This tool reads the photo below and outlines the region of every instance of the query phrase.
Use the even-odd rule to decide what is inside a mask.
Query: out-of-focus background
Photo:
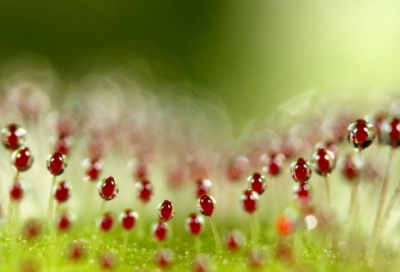
[[[128,1],[124,0],[70,1],[21,1],[0,1],[0,63],[4,64],[15,58],[34,55],[39,59],[45,59],[65,80],[75,80],[96,69],[123,66],[132,59],[159,61],[166,65],[160,73],[170,81],[187,81],[200,88],[190,91],[185,95],[218,101],[226,108],[236,128],[244,126],[249,119],[269,115],[285,102],[309,91],[322,95],[332,95],[343,86],[357,86],[354,90],[363,94],[384,90],[399,83],[400,77],[400,1],[292,1],[283,0],[269,1]]]

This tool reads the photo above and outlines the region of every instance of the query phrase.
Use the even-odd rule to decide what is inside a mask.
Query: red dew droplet
[[[113,177],[108,177],[99,182],[99,183],[97,187],[99,194],[104,200],[110,200],[114,199],[117,195],[119,191],[117,182],[115,180]]]
[[[99,160],[101,156],[105,153],[108,146],[107,141],[101,138],[97,138],[95,139],[91,139],[88,143],[88,149],[89,157],[92,161]]]
[[[200,196],[205,194],[209,194],[212,186],[212,182],[210,180],[206,179],[200,179],[195,182],[196,189],[196,197],[200,197]]]
[[[199,234],[203,231],[204,221],[203,217],[200,216],[195,214],[191,214],[187,220],[187,230],[190,234],[194,235],[198,235]]]
[[[193,263],[193,271],[198,272],[205,272],[210,271],[210,266],[206,258],[200,255],[201,256],[197,256]]]
[[[235,181],[240,179],[247,170],[249,168],[250,164],[249,160],[245,157],[243,156],[239,156],[228,166],[227,175],[228,179],[232,181]]]
[[[110,270],[114,269],[117,263],[117,261],[114,255],[110,252],[106,252],[102,254],[101,253],[99,260],[100,267],[105,270]]]
[[[190,157],[188,161],[188,165],[189,169],[190,177],[191,180],[206,179],[209,177],[209,166],[203,161],[199,159],[194,157]]]
[[[59,137],[59,138],[63,138],[73,134],[77,126],[77,119],[74,115],[70,114],[66,114],[64,115],[59,117],[57,121],[57,130]]]
[[[312,209],[312,205],[310,193],[310,187],[308,183],[304,182],[302,182],[296,186],[294,194],[294,198],[296,199],[296,203],[300,210],[304,212],[310,212]]]
[[[308,198],[309,196],[309,192],[310,188],[308,183],[306,182],[301,182],[297,187],[295,190],[295,197],[298,198]]]
[[[291,158],[300,150],[302,145],[302,141],[301,140],[297,138],[292,136],[287,139],[283,143],[280,151],[285,158]]]
[[[60,203],[66,202],[69,198],[71,193],[70,190],[70,188],[67,182],[65,181],[60,181],[54,191],[54,198]]]
[[[325,148],[319,148],[312,156],[312,165],[315,171],[319,174],[323,176],[325,176],[329,175],[334,168],[336,163],[335,157],[333,153]]]
[[[139,160],[136,166],[135,174],[138,179],[141,180],[147,177],[149,173],[149,163],[145,160]]]
[[[260,250],[254,248],[250,250],[248,257],[248,266],[254,269],[257,268],[261,268],[264,264],[264,257]]]
[[[335,144],[334,142],[330,141],[324,141],[326,142],[321,142],[316,144],[315,149],[316,150],[323,149],[327,150],[330,154],[331,157],[335,160],[336,160],[338,152],[338,148]]]
[[[282,242],[279,242],[275,250],[275,257],[279,260],[285,262],[289,262],[293,261],[294,257],[294,255],[292,247],[289,243],[280,241]]]
[[[10,190],[10,198],[15,201],[18,201],[22,199],[24,191],[22,184],[19,181],[15,181]]]
[[[251,176],[248,179],[250,189],[252,189],[252,190],[260,195],[265,191],[266,185],[265,181],[265,177],[260,174],[256,172]]]
[[[138,215],[137,213],[129,209],[126,209],[121,215],[120,219],[121,223],[121,226],[126,230],[132,230],[135,226]]]
[[[358,119],[348,127],[348,135],[347,137],[350,144],[358,151],[358,150],[362,150],[366,148],[371,145],[375,137],[375,133],[372,125],[366,121],[362,119]]]
[[[267,159],[266,164],[263,168],[263,171],[267,173],[272,176],[275,176],[279,174],[281,170],[283,162],[285,156],[282,154],[272,154],[268,160]]]
[[[236,230],[234,230],[228,232],[225,238],[225,243],[227,248],[232,251],[236,251],[240,249],[242,247],[243,241],[243,234],[240,232]]]
[[[390,118],[392,119],[387,119],[382,125],[382,129],[381,133],[382,139],[385,143],[393,147],[398,147],[400,144],[400,119],[396,118]]]
[[[14,167],[15,167],[17,171],[22,172],[27,170],[32,166],[34,159],[28,147],[21,147],[13,152],[12,157],[12,163]]]
[[[290,168],[291,172],[291,175],[294,180],[298,182],[304,182],[310,179],[312,174],[311,166],[306,159],[302,158],[299,158],[297,161],[293,162]]]
[[[40,223],[37,220],[33,219],[29,219],[25,224],[23,228],[23,236],[28,239],[33,239],[40,235],[42,227]]]
[[[198,202],[197,206],[200,212],[204,215],[210,217],[214,214],[216,208],[215,205],[216,203],[213,197],[203,194],[198,198]]]
[[[113,213],[109,212],[108,212],[104,214],[100,220],[100,225],[99,223],[100,230],[105,231],[103,232],[107,232],[109,231],[113,228],[114,222],[115,217]]]
[[[250,268],[255,269],[262,268],[264,265],[264,256],[260,250],[256,248],[252,248],[249,253],[248,257],[247,258],[247,264]]]
[[[342,164],[341,171],[343,175],[348,181],[352,181],[357,178],[359,177],[360,171],[360,165],[356,163],[353,159],[351,155],[347,155]]]
[[[38,272],[40,271],[40,267],[34,260],[28,259],[26,260],[19,261],[20,269],[17,271],[24,272]]]
[[[149,180],[144,180],[142,181],[137,183],[138,196],[141,201],[145,203],[146,202],[147,202],[151,199],[152,193],[152,185]]]
[[[275,227],[277,231],[280,236],[287,236],[291,234],[293,230],[293,225],[292,221],[288,218],[284,216],[279,216],[281,217],[278,217],[275,223]]]
[[[356,123],[356,128],[353,134],[353,141],[358,142],[365,142],[368,138],[368,131],[365,130],[366,126],[366,121],[364,120],[358,120],[357,125]]]
[[[55,152],[47,158],[47,167],[50,173],[55,176],[61,175],[65,170],[67,166],[67,162],[66,157],[65,155],[59,152]]]
[[[85,253],[84,251],[84,247],[81,243],[74,241],[69,247],[68,252],[67,254],[69,259],[74,261],[78,261],[82,259]]]
[[[159,249],[156,253],[155,256],[155,260],[157,265],[161,268],[166,268],[170,266],[172,261],[172,253],[168,250],[163,249]]]
[[[62,137],[64,138],[58,138],[55,142],[54,147],[54,151],[57,152],[61,153],[65,155],[68,155],[70,151],[72,145],[72,141],[71,139],[67,137]]]
[[[257,204],[259,196],[257,193],[250,189],[244,191],[242,198],[242,206],[245,211],[250,214],[256,211],[257,207]]]
[[[101,173],[102,167],[102,165],[100,161],[96,160],[92,161],[90,159],[86,159],[83,164],[85,165],[86,169],[86,176],[90,179],[88,180],[94,181],[98,179]]]
[[[26,133],[25,129],[16,124],[10,124],[1,131],[2,138],[2,142],[6,149],[15,150],[22,146],[25,143]]]
[[[334,160],[336,160],[338,152],[338,148],[334,143],[328,142],[326,144],[326,149],[331,152],[332,155]]]
[[[166,222],[162,221],[161,221],[154,225],[153,226],[153,233],[154,237],[158,242],[163,241],[167,238],[168,229],[168,225]]]
[[[173,218],[174,214],[174,210],[173,206],[171,202],[167,200],[163,201],[165,202],[159,204],[157,208],[158,210],[158,215],[161,220],[166,221],[167,221]]]
[[[327,154],[326,150],[322,149],[319,149],[316,154],[317,154],[317,158],[316,159],[318,166],[319,171],[321,172],[325,172],[329,171],[330,167],[330,158]]]
[[[176,188],[181,187],[184,183],[184,182],[188,175],[188,170],[186,166],[182,165],[177,165],[169,170],[168,175],[168,183],[171,187],[175,187]]]
[[[57,220],[57,229],[62,232],[69,230],[72,224],[72,219],[70,213],[66,212],[63,212],[59,214]]]

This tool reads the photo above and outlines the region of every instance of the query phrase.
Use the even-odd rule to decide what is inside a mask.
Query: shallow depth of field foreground
[[[1,178],[1,222],[0,253],[2,270],[33,271],[88,271],[107,269],[122,271],[169,269],[176,271],[238,271],[257,269],[275,271],[395,271],[399,261],[399,179],[397,147],[400,143],[399,104],[395,95],[376,95],[355,104],[357,98],[345,93],[348,105],[337,99],[309,95],[307,104],[301,96],[285,104],[273,115],[250,122],[241,135],[235,137],[225,112],[211,103],[183,96],[153,95],[148,92],[149,85],[141,84],[121,70],[89,75],[74,83],[61,83],[51,71],[26,67],[24,72],[2,79],[1,119],[3,151],[0,156]],[[153,83],[152,88],[190,88],[190,84],[160,85]],[[61,87],[71,90],[65,94],[51,91]]]

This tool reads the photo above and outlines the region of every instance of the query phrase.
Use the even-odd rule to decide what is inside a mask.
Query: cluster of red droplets
[[[256,172],[251,176],[247,179],[248,183],[248,188],[243,192],[242,199],[242,206],[245,211],[246,212],[250,214],[254,213],[257,209],[258,205],[259,196],[263,194],[266,188],[266,184],[265,177],[260,174]]]
[[[15,201],[19,201],[23,198],[24,194],[24,188],[23,183],[20,178],[19,174],[30,169],[34,161],[34,158],[30,150],[26,145],[26,130],[20,126],[16,124],[11,124],[4,128],[1,132],[2,142],[4,147],[11,152],[11,162],[13,167],[16,171],[16,174],[12,184],[9,192],[10,198],[10,202]]]
[[[150,171],[150,167],[151,155],[147,154],[138,155],[138,159],[135,164],[131,162],[129,167],[133,169],[134,176],[137,181],[136,186],[137,191],[137,195],[139,199],[142,203],[146,203],[150,201],[152,197],[153,193],[153,186],[149,178]]]
[[[112,176],[105,178],[98,183],[97,189],[100,196],[105,202],[112,200],[117,196],[119,191],[117,181]],[[120,224],[122,228],[126,231],[131,231],[135,227],[138,218],[138,214],[134,211],[130,209],[127,209],[121,213],[119,217]],[[98,223],[99,228],[104,232],[108,232],[108,231],[112,230],[115,224],[116,218],[115,214],[111,212],[105,212],[99,220]]]
[[[291,164],[290,169],[291,175],[294,181],[298,182],[298,185],[295,190],[295,198],[299,207],[303,210],[307,210],[310,207],[311,203],[309,192],[310,188],[308,181],[311,178],[312,174],[311,164],[305,159],[301,157],[297,160]]]
[[[326,186],[329,186],[328,177],[334,169],[336,165],[337,153],[337,148],[335,144],[331,143],[318,144],[311,158],[311,164],[307,159],[300,157],[290,165],[290,172],[292,177],[298,184],[295,188],[294,195],[297,205],[303,213],[308,214],[313,213],[309,181],[312,175],[313,170],[318,174],[326,178]],[[363,119],[358,119],[348,127],[348,132],[347,137],[349,142],[355,150],[360,152],[372,144],[375,138],[375,132],[372,125]],[[341,165],[341,171],[344,177],[350,181],[358,178],[360,170],[360,164],[352,156],[348,155],[343,161]],[[283,216],[277,219],[276,224],[277,231],[282,235],[288,235],[293,229],[292,220],[287,217]],[[329,193],[329,187],[327,192]],[[328,194],[328,200],[330,197]]]
[[[133,230],[136,225],[138,218],[138,214],[134,211],[130,209],[127,209],[121,213],[119,217],[120,226],[126,231],[130,231]],[[114,213],[110,212],[104,212],[98,222],[98,226],[100,230],[104,232],[108,232],[112,230],[114,228],[116,219],[116,215]]]
[[[159,222],[153,225],[153,234],[156,241],[163,241],[167,238],[168,234],[168,231],[169,227],[167,222],[173,218],[175,213],[173,205],[171,201],[167,200],[165,200],[157,206],[159,221]]]
[[[298,184],[295,190],[295,197],[300,207],[305,211],[311,206],[309,181],[312,175],[313,171],[324,177],[329,176],[336,166],[336,150],[333,144],[325,144],[316,148],[309,163],[302,157],[293,162],[290,168],[291,176]],[[26,145],[26,132],[20,126],[13,124],[2,130],[2,140],[5,147],[12,151],[12,163],[17,172],[27,171],[33,163],[33,157]],[[55,177],[61,175],[67,167],[67,158],[72,142],[70,136],[74,130],[67,125],[60,127],[55,152],[47,159],[47,167],[51,175]],[[258,172],[254,172],[247,180],[248,184],[242,195],[241,201],[243,209],[250,214],[257,211],[259,197],[266,191],[266,178]],[[348,141],[358,152],[371,145],[375,136],[374,127],[361,118],[348,127]],[[210,194],[212,183],[206,179],[198,179],[195,183],[195,194],[197,198],[197,204],[199,212],[208,217],[212,217],[216,209],[216,201]],[[153,234],[156,241],[164,241],[168,235],[168,221],[174,217],[174,207],[171,201],[165,200],[157,206],[159,221],[154,225]],[[135,178],[139,180],[137,184],[138,196],[143,203],[147,203],[152,197],[152,185],[149,180],[149,160],[139,159],[135,171]],[[380,127],[380,133],[382,141],[393,147],[400,145],[400,121],[395,118],[384,121]],[[118,194],[118,184],[114,177],[106,177],[99,182],[97,188],[99,194],[103,200],[108,201],[114,199]],[[265,162],[261,170],[271,176],[277,175],[281,172],[284,156],[280,154],[272,154]],[[98,180],[102,167],[99,156],[90,158],[85,161],[86,173],[89,180]],[[71,188],[66,180],[60,182],[53,188],[53,197],[60,204],[65,202],[71,197]],[[203,231],[204,221],[201,215],[193,213],[187,217],[187,231],[193,235],[198,235]],[[356,179],[359,175],[359,165],[348,155],[341,167],[343,175],[350,180]],[[134,229],[138,216],[134,211],[127,209],[120,216],[120,221],[122,228],[128,231]],[[117,217],[112,212],[105,212],[98,222],[100,229],[105,232],[110,231],[113,227]],[[277,228],[281,235],[288,235],[292,230],[291,221],[284,217],[278,217]],[[69,212],[63,211],[57,217],[59,229],[68,229],[73,217]],[[22,185],[16,180],[9,194],[14,201],[22,198],[23,192]],[[231,232],[226,243],[230,249],[234,250],[240,246],[240,239]],[[236,180],[244,170],[235,168],[231,174]],[[166,255],[160,253],[159,262],[161,266],[168,263]]]

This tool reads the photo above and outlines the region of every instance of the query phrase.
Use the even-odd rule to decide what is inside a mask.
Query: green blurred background
[[[267,1],[188,1],[154,0],[138,1],[131,0],[61,1],[0,0],[0,63],[30,52],[46,57],[57,72],[68,78],[80,78],[101,62],[105,65],[121,65],[132,56],[160,58],[181,75],[170,80],[188,80],[205,91],[196,94],[207,99],[212,95],[226,106],[233,122],[239,127],[244,125],[249,119],[273,113],[284,102],[302,93],[316,89],[318,94],[329,95],[345,84],[357,84],[370,87],[358,91],[366,92],[395,85],[399,82],[400,69],[400,1],[289,1],[285,0]]]

